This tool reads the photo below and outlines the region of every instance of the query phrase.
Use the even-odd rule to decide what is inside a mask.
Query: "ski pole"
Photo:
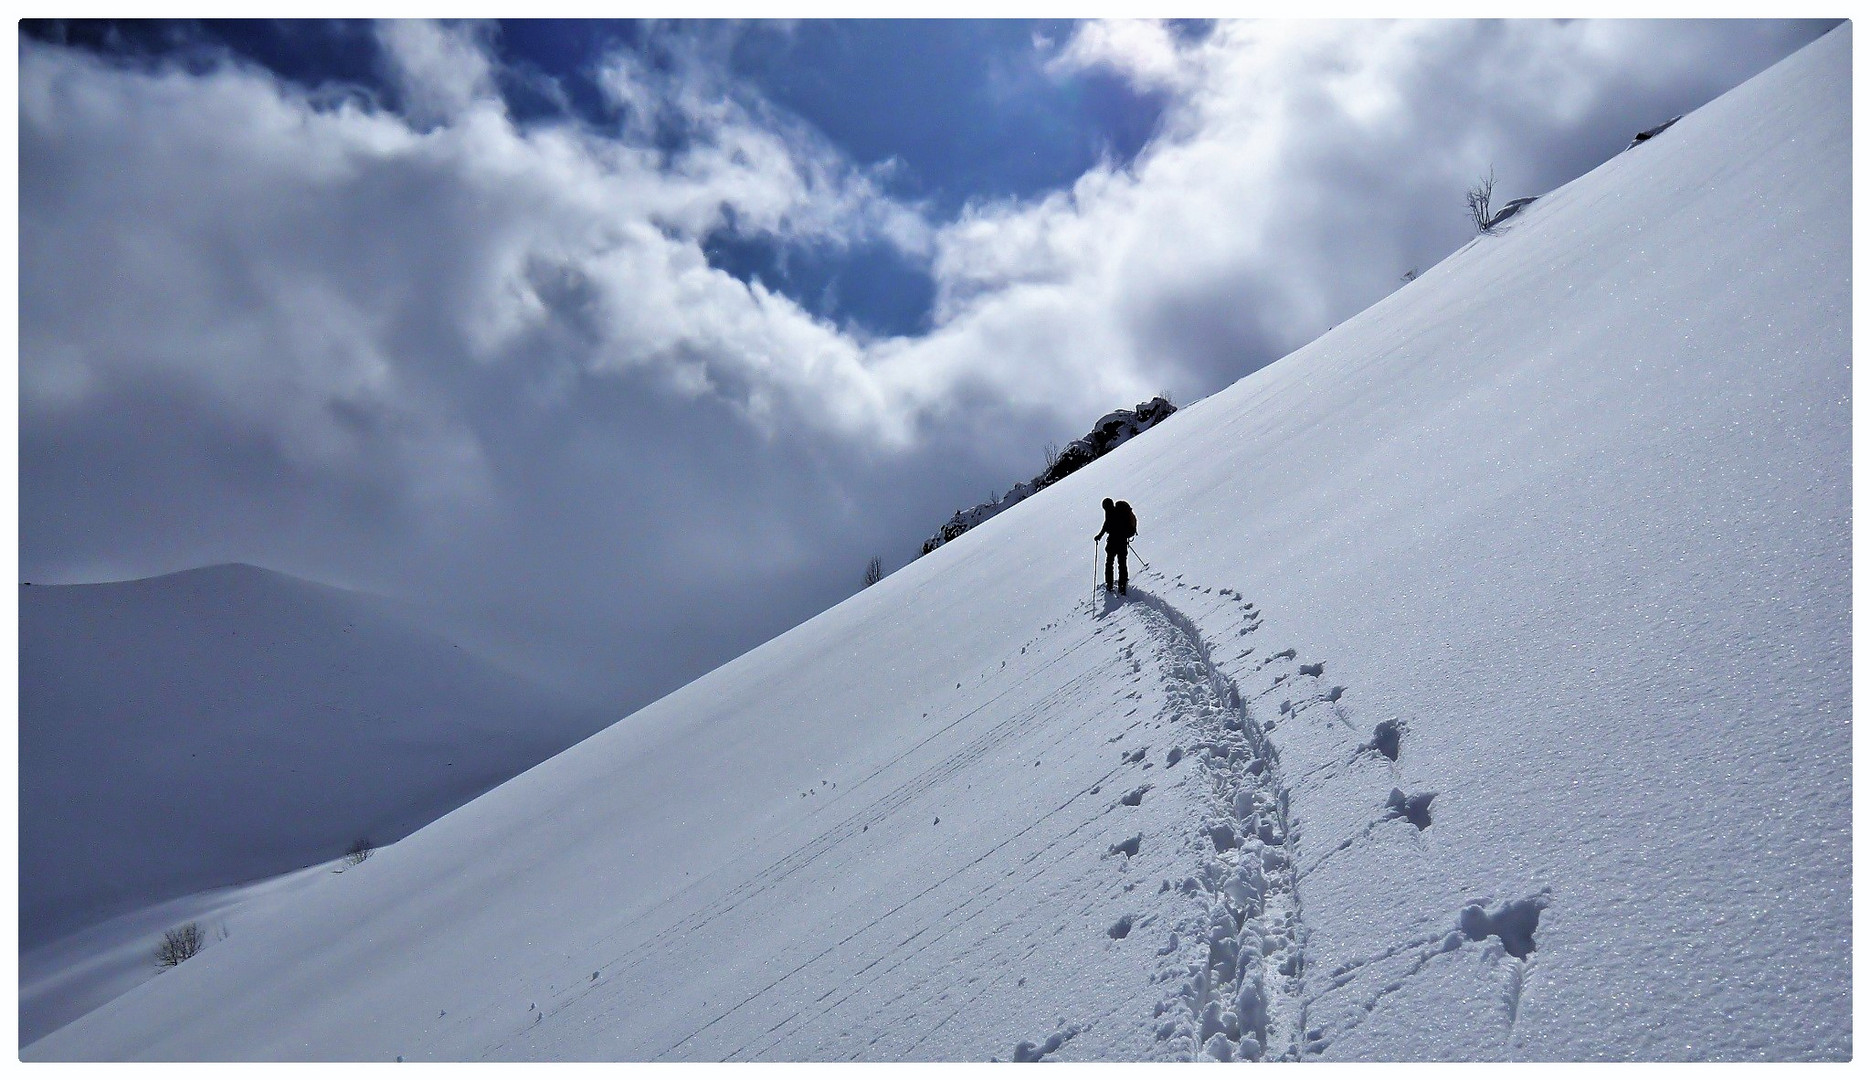
[[[1130,552],[1137,560],[1144,570],[1149,570],[1149,564],[1143,558],[1131,542],[1129,548]]]

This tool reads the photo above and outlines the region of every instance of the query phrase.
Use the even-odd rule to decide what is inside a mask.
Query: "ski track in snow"
[[[1488,909],[1491,898],[1472,899],[1460,910],[1418,921],[1414,936],[1373,956],[1341,965],[1322,978],[1307,970],[1307,938],[1299,889],[1303,881],[1338,854],[1403,821],[1419,834],[1431,827],[1434,792],[1394,788],[1364,826],[1306,865],[1301,862],[1290,788],[1274,736],[1278,725],[1316,717],[1338,738],[1363,736],[1344,700],[1347,687],[1327,681],[1325,661],[1302,662],[1296,649],[1286,648],[1249,663],[1250,647],[1235,655],[1232,667],[1257,690],[1244,695],[1192,618],[1151,592],[1133,588],[1129,606],[1151,628],[1176,709],[1191,729],[1207,733],[1208,741],[1182,750],[1196,752],[1210,791],[1210,813],[1198,828],[1215,850],[1201,872],[1180,886],[1208,900],[1207,920],[1181,920],[1171,941],[1190,936],[1198,945],[1175,991],[1157,1004],[1158,1038],[1175,1041],[1179,1057],[1301,1060],[1324,1053],[1335,1040],[1352,1032],[1437,961],[1478,943],[1480,969],[1497,973],[1503,1041],[1514,1034],[1526,985],[1535,969],[1533,934],[1551,900],[1549,890]],[[1397,764],[1408,725],[1394,716],[1377,724],[1366,741],[1339,747],[1301,774],[1298,780],[1329,779],[1381,761],[1391,783],[1403,783]],[[1178,577],[1171,589],[1232,598],[1241,605],[1242,637],[1260,628],[1260,614],[1234,590],[1184,584]],[[1158,974],[1164,982],[1178,979],[1173,965]],[[1420,840],[1412,840],[1423,857],[1433,859]],[[1348,1017],[1339,998],[1350,997]]]
[[[782,857],[721,898],[597,967],[597,971],[626,969],[654,950],[679,948],[682,941],[787,880],[928,791],[990,753],[1027,726],[1051,704],[1082,689],[1093,673],[1085,672],[1052,689],[1034,707],[1018,710],[937,764],[892,787],[880,797]],[[1092,792],[1118,770],[1114,768],[1103,777],[963,867],[899,903],[717,1014],[653,1057],[658,1060],[669,1057],[686,1044],[829,955],[838,951],[1035,829],[1085,795]],[[872,783],[913,757],[916,752],[1068,658],[1094,639],[1087,633],[1021,679],[917,742],[897,757],[856,782],[841,787],[824,809],[865,794]],[[542,1012],[546,1018],[610,989],[596,978],[583,982],[568,978],[568,987],[557,993],[555,1006]],[[701,888],[701,881],[653,908],[666,909]],[[487,1048],[486,1056],[495,1056],[509,1045],[505,1040]],[[874,960],[856,974],[862,976],[878,962]],[[907,945],[923,932],[919,932],[898,945]],[[968,903],[984,898],[977,893]]]
[[[1169,943],[1192,942],[1192,950],[1175,949],[1157,977],[1165,981],[1182,976],[1174,991],[1157,1003],[1157,1038],[1175,1047],[1177,1057],[1297,1059],[1302,1051],[1303,1012],[1300,1001],[1306,935],[1297,885],[1295,842],[1288,820],[1289,800],[1276,749],[1233,681],[1214,661],[1211,648],[1192,620],[1166,601],[1138,587],[1125,607],[1144,623],[1158,647],[1158,660],[1180,728],[1196,741],[1175,751],[1179,759],[1192,757],[1203,775],[1209,812],[1194,830],[1212,846],[1198,873],[1185,877],[1175,888],[1205,901],[1204,909],[1177,922]],[[1319,664],[1303,673],[1313,679],[1323,673]]]
[[[1142,702],[1141,688],[1153,680],[1163,699],[1157,719],[1167,753],[1147,762],[1152,746],[1120,749],[1115,764],[1019,829],[727,1002],[718,1003],[644,1056],[654,1059],[783,1060],[908,1060],[985,999],[1025,985],[1020,966],[1046,943],[1018,933],[1044,908],[1088,919],[1109,888],[1109,859],[1125,872],[1142,847],[1175,849],[1180,870],[1162,878],[1153,910],[1133,912],[1105,925],[1108,942],[1130,941],[1154,954],[1153,995],[1140,988],[1122,1007],[1007,1035],[1015,1062],[1072,1054],[1078,1036],[1103,1027],[1106,1048],[1133,1060],[1300,1060],[1321,1054],[1438,959],[1470,942],[1453,911],[1440,931],[1423,922],[1390,949],[1320,974],[1309,969],[1300,885],[1309,876],[1392,821],[1429,829],[1434,792],[1393,793],[1362,827],[1308,862],[1301,860],[1289,779],[1273,734],[1281,724],[1307,724],[1339,745],[1295,781],[1330,780],[1380,760],[1393,778],[1405,723],[1388,719],[1365,738],[1321,661],[1302,660],[1295,648],[1257,654],[1250,642],[1263,615],[1236,590],[1186,584],[1149,572],[1123,597],[1100,597],[1078,608],[1091,627],[1067,618],[1048,623],[1019,650],[1053,653],[856,781],[839,784],[816,812],[837,820],[716,899],[598,963],[574,964],[507,1038],[484,1047],[484,1058],[520,1053],[549,1020],[588,1024],[625,1007],[631,969],[682,946],[811,867],[830,875],[855,855],[843,847],[1020,737],[1044,732],[1048,714],[1098,693],[1109,673],[1083,656],[1080,669],[919,770],[914,759],[977,716],[1042,679],[1115,627],[1113,663],[1128,669],[1117,703]],[[1140,805],[1160,787],[1139,774],[1160,764],[1181,777],[1198,810],[1176,838],[1131,833],[1104,849],[1086,830],[1108,828],[1107,815]],[[1484,963],[1507,966],[1500,1002],[1505,1030],[1511,1034],[1531,965],[1485,935]],[[676,893],[607,936],[614,941],[701,892],[728,867]],[[1035,751],[1041,756],[1083,741],[1083,730],[1066,724]],[[1219,648],[1201,630],[1202,623],[1233,628]],[[936,975],[958,964],[975,973],[957,984]],[[1104,742],[1117,743],[1151,718],[1144,715]]]
[[[1323,973],[1307,970],[1307,930],[1301,918],[1300,885],[1339,856],[1404,822],[1415,831],[1403,834],[1421,858],[1434,863],[1434,854],[1419,837],[1432,826],[1434,790],[1408,790],[1399,764],[1409,724],[1396,716],[1380,721],[1360,743],[1363,732],[1343,698],[1348,687],[1326,680],[1326,661],[1303,662],[1292,647],[1248,663],[1251,648],[1238,653],[1232,666],[1258,690],[1242,696],[1190,619],[1146,592],[1139,597],[1166,627],[1170,670],[1189,680],[1196,699],[1239,700],[1238,711],[1213,707],[1251,765],[1267,763],[1262,777],[1241,777],[1226,756],[1206,760],[1219,808],[1231,797],[1277,808],[1258,823],[1273,822],[1286,843],[1265,861],[1266,890],[1257,896],[1249,887],[1246,903],[1216,904],[1208,934],[1211,957],[1225,975],[1224,959],[1235,952],[1260,962],[1263,992],[1249,995],[1236,980],[1234,1006],[1200,982],[1202,969],[1190,967],[1194,993],[1185,983],[1180,997],[1199,1002],[1198,1057],[1239,1055],[1238,1035],[1254,1033],[1242,1020],[1264,1003],[1270,1021],[1261,1044],[1265,1056],[1297,1061],[1324,1054],[1334,1041],[1353,1032],[1439,960],[1478,943],[1482,972],[1498,972],[1502,1039],[1511,1039],[1534,962],[1532,936],[1551,899],[1549,889],[1493,907],[1490,897],[1471,899],[1459,909],[1417,918],[1400,930],[1401,942]],[[1291,791],[1306,784],[1309,798],[1321,798],[1323,786],[1380,764],[1392,789],[1361,826],[1307,861],[1300,858]],[[1301,740],[1316,760],[1288,781],[1274,736],[1279,726],[1302,721],[1313,726]],[[1210,894],[1228,872],[1224,865],[1210,864],[1206,878],[1194,883]],[[1259,613],[1246,603],[1243,635],[1259,627]],[[1256,938],[1286,951],[1256,956],[1251,950]],[[1175,580],[1172,587],[1194,594],[1217,591]],[[1227,929],[1230,918],[1241,930],[1231,941]],[[1225,1033],[1234,1045],[1210,1041]],[[1175,1002],[1166,999],[1157,1011],[1167,1012]],[[1289,928],[1281,940],[1278,934],[1282,919]],[[1173,656],[1194,654],[1178,666]],[[1165,1022],[1162,1031],[1186,1032]]]

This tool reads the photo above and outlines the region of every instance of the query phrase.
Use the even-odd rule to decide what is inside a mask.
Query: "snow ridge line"
[[[1157,1040],[1172,1044],[1178,1056],[1224,1060],[1297,1060],[1303,1055],[1304,1006],[1301,992],[1305,939],[1287,790],[1276,749],[1232,679],[1214,662],[1212,648],[1191,618],[1160,597],[1138,587],[1129,593],[1129,605],[1157,643],[1172,716],[1202,740],[1171,752],[1170,768],[1186,755],[1203,774],[1209,810],[1197,827],[1197,850],[1207,850],[1199,875],[1189,875],[1175,888],[1208,901],[1202,916],[1178,923],[1165,951],[1178,960],[1184,933],[1196,944],[1177,988],[1156,1004]]]

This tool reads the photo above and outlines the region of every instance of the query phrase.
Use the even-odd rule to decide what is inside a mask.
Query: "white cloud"
[[[478,365],[573,366],[592,373],[648,368],[682,391],[722,395],[763,424],[781,407],[842,433],[900,445],[909,435],[908,419],[864,364],[860,345],[787,299],[708,266],[701,242],[724,227],[789,243],[847,245],[879,238],[913,251],[927,245],[927,226],[796,122],[780,126],[705,82],[676,78],[630,91],[680,121],[687,139],[673,152],[644,139],[612,139],[574,123],[516,127],[493,92],[487,58],[471,29],[392,23],[380,31],[403,92],[428,127],[353,100],[326,106],[253,69],[228,64],[202,74],[114,65],[78,52],[27,44],[22,55],[22,392],[27,411],[72,409],[116,384],[154,377],[193,387],[255,427],[273,431],[282,452],[306,465],[338,465],[384,440],[401,445],[412,485],[475,486],[472,475],[433,476],[433,464],[472,471],[472,432],[460,428],[450,391]]]
[[[421,127],[452,122],[473,106],[498,106],[494,73],[484,45],[489,29],[471,24],[446,27],[432,22],[415,20],[390,20],[377,25],[377,36],[402,98],[406,116]]]
[[[1069,74],[1101,68],[1120,74],[1142,91],[1174,91],[1186,89],[1198,76],[1188,50],[1184,49],[1167,26],[1157,20],[1112,20],[1084,23],[1061,50],[1046,63],[1046,70],[1054,75]],[[1047,49],[1051,42],[1035,39],[1035,44]]]
[[[608,133],[575,123],[517,125],[503,108],[481,26],[393,22],[377,31],[408,116],[357,102],[319,104],[258,70],[227,64],[203,73],[115,66],[76,52],[28,44],[22,54],[23,385],[28,409],[68,406],[133,371],[195,381],[263,426],[270,415],[291,455],[339,461],[361,430],[331,410],[399,417],[397,440],[441,439],[453,468],[474,457],[446,399],[450,368],[500,363],[603,372],[654,371],[683,393],[721,396],[761,426],[791,419],[887,447],[911,444],[921,424],[970,394],[1080,417],[1175,381],[1211,389],[1222,372],[1263,363],[1387,290],[1427,237],[1446,251],[1464,183],[1494,160],[1516,194],[1513,150],[1600,109],[1618,71],[1641,70],[1657,47],[1657,26],[1438,23],[1224,23],[1190,41],[1153,22],[1085,23],[1047,62],[1059,76],[1102,66],[1170,97],[1159,134],[1133,164],[1094,167],[1069,189],[1029,201],[969,206],[956,221],[931,223],[808,128],[734,83],[710,56],[671,38],[658,64],[618,52],[600,73],[619,125]],[[723,228],[793,246],[885,242],[930,262],[938,293],[933,330],[921,339],[868,341],[707,264],[702,242]],[[103,304],[70,302],[108,284]]]

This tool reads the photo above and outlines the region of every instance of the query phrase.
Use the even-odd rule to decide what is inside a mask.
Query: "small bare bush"
[[[1491,218],[1491,200],[1495,182],[1494,172],[1491,165],[1488,174],[1479,180],[1466,192],[1466,203],[1469,216],[1478,232],[1486,232]]]
[[[155,961],[158,968],[171,968],[196,955],[205,943],[204,934],[197,923],[191,922],[166,931],[163,940],[155,951]]]
[[[343,861],[346,867],[355,866],[366,860],[374,854],[374,846],[368,837],[362,837],[355,841],[347,851]]]
[[[863,583],[866,588],[880,581],[884,575],[880,557],[873,556],[867,565],[863,577]]]

